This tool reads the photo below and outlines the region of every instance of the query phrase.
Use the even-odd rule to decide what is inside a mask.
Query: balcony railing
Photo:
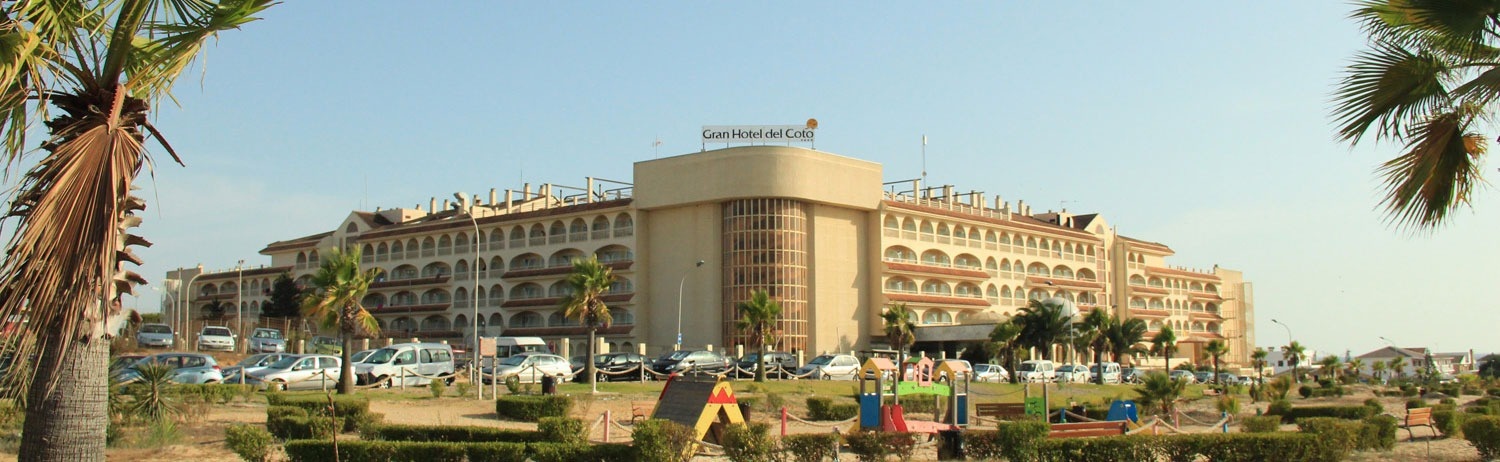
[[[633,236],[633,225],[628,227],[618,227],[614,229],[614,237],[626,237]]]

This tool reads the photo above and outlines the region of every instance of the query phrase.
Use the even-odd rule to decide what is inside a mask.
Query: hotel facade
[[[1252,289],[1240,272],[1218,267],[1207,270],[1176,268],[1165,262],[1175,252],[1164,244],[1118,235],[1101,214],[1034,213],[1027,204],[943,186],[930,187],[917,180],[883,182],[880,164],[798,147],[748,145],[635,163],[631,182],[587,178],[580,187],[545,184],[427,203],[426,207],[353,211],[328,232],[271,243],[259,252],[271,261],[261,268],[223,271],[178,270],[167,273],[168,280],[187,281],[182,304],[195,320],[210,303],[236,303],[250,317],[268,303],[271,285],[280,273],[305,283],[331,247],[360,248],[364,267],[383,270],[364,301],[390,337],[459,340],[472,333],[476,318],[482,335],[537,336],[582,352],[587,332],[558,308],[572,260],[596,254],[619,278],[605,297],[615,322],[599,332],[612,349],[661,353],[680,341],[684,348],[729,348],[746,342],[735,326],[738,304],[764,289],[783,307],[778,350],[814,353],[884,347],[882,311],[901,302],[916,313],[918,349],[956,355],[987,337],[989,330],[1034,299],[1064,297],[1084,312],[1100,308],[1148,322],[1148,340],[1163,326],[1172,326],[1179,340],[1178,360],[1200,360],[1202,344],[1218,338],[1230,345],[1229,363],[1246,364],[1254,342]]]

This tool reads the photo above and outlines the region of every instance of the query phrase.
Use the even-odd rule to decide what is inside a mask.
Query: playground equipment
[[[888,358],[870,358],[861,366],[858,377],[859,383],[859,424],[862,429],[901,432],[935,433],[946,430],[956,430],[968,424],[968,391],[972,373],[965,364],[959,361],[944,361],[934,369],[932,359],[921,357],[908,365],[909,381],[897,380],[898,367]],[[924,395],[947,396],[948,411],[943,422],[910,420],[905,417],[903,407],[895,402],[886,405],[886,397],[896,397],[919,394]]]
[[[669,420],[693,428],[696,439],[715,444],[722,444],[722,436],[728,425],[746,423],[729,381],[693,379],[675,375],[667,380],[651,418]]]

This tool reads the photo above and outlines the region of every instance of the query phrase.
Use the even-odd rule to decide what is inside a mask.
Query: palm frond
[[[1377,171],[1382,178],[1387,193],[1381,204],[1386,209],[1390,222],[1398,228],[1407,228],[1415,231],[1430,230],[1444,222],[1449,215],[1462,205],[1467,205],[1474,186],[1481,183],[1478,158],[1487,151],[1487,142],[1482,136],[1467,132],[1474,116],[1464,111],[1452,111],[1441,114],[1413,127],[1409,133],[1406,153],[1383,164]]]
[[[1493,0],[1383,0],[1361,2],[1351,17],[1358,22],[1373,41],[1399,44],[1433,50],[1451,56],[1469,59],[1489,59],[1496,56],[1496,49],[1489,44],[1496,36],[1493,16],[1497,11]]]
[[[559,302],[565,317],[576,319],[583,325],[589,327],[608,327],[613,323],[613,318],[603,297],[617,280],[610,267],[600,262],[595,255],[585,259],[574,259],[573,270],[565,280],[569,293]]]
[[[139,94],[158,95],[167,94],[178,77],[196,59],[207,40],[224,31],[232,30],[259,19],[255,15],[279,2],[271,0],[226,0],[216,4],[195,0],[175,0],[164,10],[170,12],[162,21],[147,24],[146,28],[155,37],[139,39],[130,44],[134,51],[128,55],[134,58],[127,64],[128,86]]]
[[[1333,115],[1340,126],[1339,131],[1340,138],[1353,144],[1358,142],[1362,137],[1373,132],[1377,140],[1400,137],[1404,127],[1444,106],[1448,101],[1448,92],[1444,82],[1451,70],[1448,63],[1429,53],[1411,51],[1391,44],[1376,44],[1373,50],[1361,53],[1356,56],[1334,96],[1336,105]]]

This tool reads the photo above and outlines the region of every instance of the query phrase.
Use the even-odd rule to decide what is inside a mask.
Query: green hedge
[[[472,426],[387,425],[380,425],[375,427],[367,438],[374,440],[412,442],[499,442],[521,443],[549,441],[541,432],[533,431]]]
[[[290,406],[299,407],[307,410],[309,414],[328,415],[329,399],[327,395],[292,395],[280,393],[266,395],[269,406]],[[333,407],[338,416],[347,417],[365,414],[369,412],[369,401],[367,397],[356,395],[333,395]]]
[[[1269,433],[1228,433],[1190,434],[1161,436],[1159,442],[1161,454],[1168,460],[1193,460],[1199,457],[1212,461],[1222,462],[1283,461],[1329,462],[1340,460],[1341,456],[1337,447],[1322,440],[1316,435],[1291,432]]]
[[[305,439],[327,439],[344,428],[348,419],[340,418],[336,421],[330,417],[322,416],[305,416],[288,415],[280,417],[267,419],[266,428],[272,435],[282,440]]]
[[[1363,442],[1361,447],[1365,449],[1375,449],[1385,451],[1392,450],[1396,443],[1396,437],[1399,421],[1394,416],[1380,414],[1364,420],[1365,425],[1361,432]]]
[[[1478,451],[1482,460],[1493,460],[1500,459],[1500,417],[1486,416],[1468,418],[1462,427],[1464,438],[1470,442]]]
[[[1061,462],[1130,462],[1146,460],[1191,461],[1200,458],[1217,462],[1284,461],[1305,461],[1320,462],[1341,460],[1345,451],[1343,447],[1318,434],[1291,432],[1257,433],[1220,433],[1164,435],[1135,435],[1089,438],[1046,438],[1046,424],[1042,422],[1018,422],[1010,425],[1002,424],[999,431],[969,431],[964,433],[966,456],[971,460],[993,460]],[[1361,426],[1359,422],[1338,421],[1339,428],[1367,430],[1382,428],[1378,425]],[[1348,439],[1357,443],[1365,437],[1349,433]],[[1394,445],[1394,431],[1389,440]]]
[[[540,419],[537,432],[547,441],[573,445],[582,445],[588,443],[588,430],[582,420],[564,417],[547,417]]]
[[[1353,420],[1360,420],[1368,418],[1379,413],[1374,408],[1366,406],[1314,406],[1294,407],[1289,410],[1274,405],[1267,411],[1267,415],[1280,415],[1284,423],[1294,423],[1302,418],[1321,417],[1329,417]]]
[[[964,444],[965,455],[972,460],[998,460],[1004,457],[997,432],[992,430],[970,430],[962,433]]]
[[[1159,451],[1158,444],[1160,437],[1148,435],[1132,435],[1126,436],[1095,438],[1071,438],[1041,439],[1038,446],[1039,461],[1092,462],[1131,462],[1155,460]]]
[[[1453,409],[1443,409],[1441,410],[1433,410],[1432,415],[1433,425],[1442,438],[1456,437],[1461,436],[1462,428],[1461,426],[1464,420],[1464,413],[1460,413]]]
[[[180,397],[189,397],[199,399],[205,402],[216,404],[223,404],[228,403],[241,394],[241,390],[238,386],[218,384],[181,384],[172,386],[167,389],[168,393]]]
[[[1267,415],[1269,416],[1257,416],[1245,418],[1242,423],[1242,431],[1248,433],[1266,433],[1278,431],[1281,423],[1280,416]]]
[[[636,456],[630,445],[618,444],[576,445],[540,442],[532,443],[493,442],[477,443],[369,441],[339,441],[338,446],[339,461],[348,462],[367,462],[384,461],[407,462],[518,462],[529,460],[537,462],[551,462],[635,460]],[[325,461],[334,459],[333,442],[317,440],[298,440],[288,442],[284,447],[289,460],[293,462]]]
[[[857,403],[835,403],[831,397],[815,397],[806,398],[806,403],[809,414],[809,420],[818,421],[840,421],[853,418],[858,415],[859,409]]]
[[[780,440],[787,459],[799,462],[821,462],[826,458],[832,458],[836,450],[836,445],[840,440],[840,434],[829,433],[795,434],[785,436]],[[966,435],[971,432],[965,432]]]
[[[567,417],[571,410],[573,403],[572,398],[564,395],[506,395],[496,399],[496,413],[502,418],[531,422],[536,422],[545,417]]]
[[[1050,424],[1044,421],[1015,421],[1013,422],[1002,422],[998,425],[996,435],[996,444],[1002,457],[1008,460],[1015,462],[1030,460],[1040,447],[1041,441],[1045,440],[1050,432]]]
[[[845,435],[844,439],[850,450],[862,462],[873,462],[884,461],[887,455],[896,455],[901,461],[910,460],[914,451],[916,443],[915,434],[911,433],[898,433],[875,431],[856,431]]]

